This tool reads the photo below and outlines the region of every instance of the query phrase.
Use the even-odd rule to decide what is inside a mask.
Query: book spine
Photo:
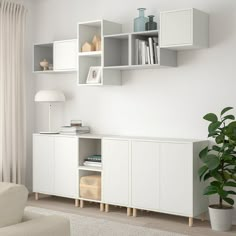
[[[146,50],[148,62],[148,64],[151,64],[150,59],[150,49],[148,45],[146,48],[148,50]]]
[[[142,61],[142,65],[145,65],[146,63],[146,45],[145,41],[143,41],[141,42],[141,46],[142,58],[141,56]]]
[[[150,60],[151,64],[154,64],[154,58],[153,45],[153,41],[151,37],[148,38],[148,39],[150,51]]]
[[[154,44],[154,60],[155,58],[154,63],[157,64],[158,64],[158,46],[155,42]]]
[[[135,64],[138,65],[139,63],[139,39],[135,39]]]

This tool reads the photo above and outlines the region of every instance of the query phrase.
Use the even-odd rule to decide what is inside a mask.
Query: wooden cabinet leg
[[[39,193],[35,193],[35,199],[36,201],[39,200]]]
[[[105,204],[105,212],[108,213],[109,211],[109,204]]]
[[[137,217],[137,209],[134,208],[133,211],[133,217]]]
[[[80,208],[83,208],[84,206],[84,201],[82,200],[80,200]]]
[[[189,227],[192,227],[193,225],[193,218],[191,217],[189,217]]]
[[[79,200],[77,199],[75,199],[75,207],[79,207]]]
[[[205,221],[206,217],[206,212],[205,212],[201,214],[201,221]]]
[[[132,214],[132,209],[131,208],[127,208],[127,216],[131,216]]]
[[[100,203],[100,211],[102,211],[103,213],[104,209],[104,204],[102,203]]]

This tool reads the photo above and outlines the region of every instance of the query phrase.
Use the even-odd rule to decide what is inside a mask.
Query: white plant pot
[[[232,224],[232,218],[233,208],[225,209],[219,209],[213,208],[210,206],[208,207],[209,211],[210,219],[212,229],[216,231],[227,231],[231,230]]]

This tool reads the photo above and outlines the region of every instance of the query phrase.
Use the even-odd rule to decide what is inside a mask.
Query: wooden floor
[[[77,208],[74,204],[74,200],[56,197],[49,197],[41,196],[37,202],[34,198],[35,197],[31,195],[28,201],[28,205],[37,207],[50,209],[63,212],[88,216],[100,218],[123,223],[151,228],[168,231],[180,233],[192,236],[232,236],[236,236],[236,226],[234,226],[231,232],[224,233],[212,231],[210,228],[210,225],[208,221],[194,220],[194,224],[192,228],[188,228],[188,219],[184,217],[180,217],[164,214],[150,212],[138,211],[138,217],[126,217],[126,208],[114,207],[110,207],[110,213],[100,212],[99,204],[93,203],[85,203],[84,208]]]

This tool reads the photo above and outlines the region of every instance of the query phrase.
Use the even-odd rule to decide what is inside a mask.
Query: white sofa
[[[28,196],[28,191],[23,185],[19,185],[8,183],[4,183],[0,182],[0,236],[70,236],[70,224],[69,220],[63,217],[59,216],[44,216],[36,214],[30,213],[24,213],[24,210]]]

